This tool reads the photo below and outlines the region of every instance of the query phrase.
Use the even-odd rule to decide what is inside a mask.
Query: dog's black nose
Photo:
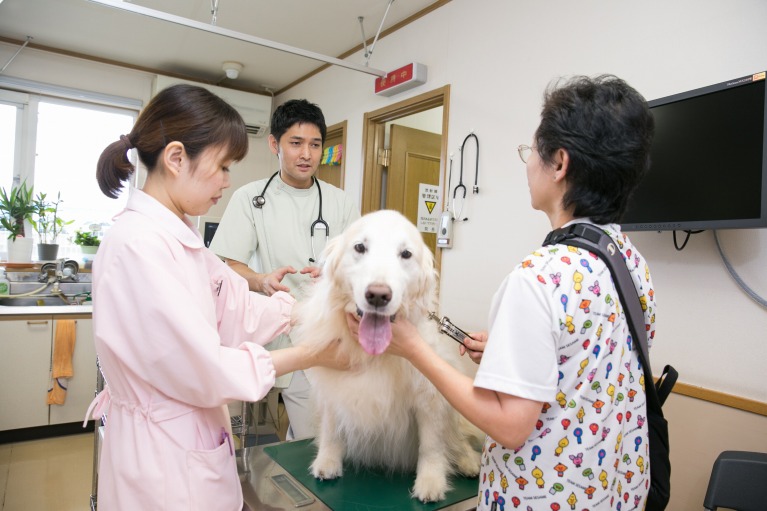
[[[391,289],[388,285],[380,284],[372,284],[366,289],[365,297],[368,303],[369,304],[375,307],[381,307],[387,305],[390,301],[392,297],[392,293]]]

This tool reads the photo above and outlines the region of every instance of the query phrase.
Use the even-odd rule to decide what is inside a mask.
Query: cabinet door
[[[82,422],[88,407],[95,395],[97,371],[96,364],[96,354],[92,331],[92,319],[77,319],[75,348],[72,360],[73,366],[73,377],[69,379],[68,384],[67,396],[64,405],[50,405],[50,425],[75,422]],[[54,329],[59,320],[57,318],[54,322]]]
[[[0,321],[0,397],[0,430],[5,430],[48,425],[48,405],[46,404],[51,356],[52,320],[49,316],[47,319],[34,318],[19,320]]]

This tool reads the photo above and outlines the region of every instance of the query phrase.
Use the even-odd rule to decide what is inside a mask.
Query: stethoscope
[[[462,190],[461,207],[457,216],[453,213],[452,220],[465,221],[469,218],[461,218],[464,205],[466,200],[467,190],[463,182],[464,149],[468,140],[474,139],[476,147],[475,174],[475,182],[473,188],[473,193],[478,195],[479,191],[478,183],[479,165],[479,141],[477,136],[472,132],[464,138],[460,148],[460,170],[458,184],[453,190],[452,197],[453,209],[455,209],[455,204],[459,190]],[[452,155],[451,153],[450,164],[450,171],[448,181],[448,194],[451,186],[452,166]],[[449,197],[448,199],[448,211],[450,208]]]
[[[313,183],[316,184],[318,190],[319,204],[318,218],[310,225],[310,234],[312,257],[308,260],[313,263],[316,262],[316,255],[314,245],[314,239],[315,229],[325,230],[327,243],[329,239],[329,227],[326,221],[322,217],[322,192],[319,182],[316,177],[312,176]],[[269,178],[260,195],[256,196],[252,199],[253,206],[258,209],[262,209],[266,202],[265,193],[271,182],[280,173],[277,171]]]

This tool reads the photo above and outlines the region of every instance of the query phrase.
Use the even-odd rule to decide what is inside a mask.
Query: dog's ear
[[[337,273],[337,269],[343,257],[343,249],[345,245],[342,241],[344,237],[344,232],[342,234],[331,239],[327,244],[321,255],[320,260],[321,273],[329,277]]]
[[[432,253],[425,245],[421,247],[419,282],[416,293],[414,304],[423,314],[427,314],[435,308],[436,304],[437,273],[434,266],[434,258]]]

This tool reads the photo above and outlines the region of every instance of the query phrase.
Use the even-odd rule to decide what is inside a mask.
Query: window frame
[[[117,96],[10,77],[0,76],[0,103],[17,107],[13,165],[11,186],[19,186],[22,181],[34,186],[38,125],[37,121],[40,102],[44,102],[78,108],[85,108],[98,111],[124,114],[132,116],[134,123],[144,105],[141,100]],[[135,187],[139,181],[142,170],[140,165],[136,165],[137,169],[128,186]],[[131,151],[131,159],[137,164],[135,151]],[[28,224],[27,229],[32,229]]]

